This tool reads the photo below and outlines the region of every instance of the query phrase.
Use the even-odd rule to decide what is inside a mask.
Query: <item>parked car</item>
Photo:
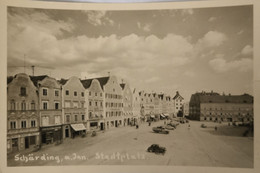
[[[177,125],[173,123],[168,123],[167,126],[170,126],[176,129],[177,127]]]
[[[160,126],[156,126],[158,127],[153,127],[152,130],[156,133],[169,134],[169,131],[164,128],[166,127]]]
[[[164,155],[166,151],[166,148],[164,147],[162,147],[157,144],[153,144],[149,147],[148,147],[147,151],[150,152],[152,152],[158,154],[163,154]]]
[[[167,125],[163,127],[165,127],[165,129],[170,130],[174,130],[175,128],[173,126]]]
[[[201,124],[201,128],[206,128],[207,126],[205,124]]]

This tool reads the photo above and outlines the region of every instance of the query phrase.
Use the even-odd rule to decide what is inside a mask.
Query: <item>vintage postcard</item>
[[[1,58],[2,78],[1,91],[2,96],[1,113],[1,168],[4,172],[13,172],[17,168],[26,171],[40,170],[45,171],[68,171],[75,168],[79,171],[104,172],[140,171],[147,172],[170,172],[174,171],[185,172],[217,171],[256,172],[259,161],[259,134],[259,121],[257,108],[259,93],[259,79],[257,65],[259,61],[259,46],[256,20],[259,5],[254,1],[205,1],[117,4],[102,4],[25,1],[4,1],[1,6],[1,39]]]

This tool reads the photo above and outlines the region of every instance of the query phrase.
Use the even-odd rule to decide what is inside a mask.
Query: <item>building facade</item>
[[[43,75],[45,76],[32,76],[30,77],[34,84],[38,89],[39,97],[39,116],[40,124],[39,122],[41,137],[41,144],[48,144],[56,142],[61,142],[62,138],[62,116],[61,101],[62,103],[61,94],[61,86],[57,81],[56,79]]]
[[[105,115],[106,127],[109,128],[118,127],[123,125],[123,102],[122,89],[119,84],[116,77],[114,76],[108,76],[110,77],[96,78],[98,79],[103,90],[105,95],[105,100],[104,98],[105,104]]]
[[[174,97],[173,96],[174,111],[174,115],[177,116],[178,116],[178,114],[180,111],[183,112],[183,108],[184,98],[180,95],[179,91],[176,91],[176,93]]]
[[[207,92],[202,92],[200,93],[196,93],[191,96],[190,105],[190,117],[193,119],[203,121],[220,121],[235,122],[233,121],[246,122],[253,121],[253,98],[252,96],[247,94],[239,95],[221,95],[217,93],[213,92],[205,93]]]
[[[70,79],[66,80],[61,80],[60,82],[62,85],[62,103],[63,129],[63,138],[73,138],[77,136],[84,135],[85,132],[86,134],[87,121],[85,99],[85,89],[82,84],[79,78],[75,77],[71,77]]]
[[[7,153],[19,151],[27,149],[31,149],[40,144],[39,120],[38,103],[38,92],[37,88],[36,88],[28,75],[23,73],[19,73],[13,77],[9,77],[7,83]]]
[[[85,89],[85,95],[86,95],[85,99],[87,111],[86,116],[87,114],[88,119],[87,126],[87,130],[92,130],[90,131],[97,130],[105,130],[105,119],[104,114],[105,116],[104,101],[104,93],[98,80],[96,79],[89,79],[85,80],[81,80],[82,83]]]
[[[137,123],[137,118],[138,117],[134,118],[133,113],[133,94],[128,83],[121,83],[120,85],[122,89],[123,105],[123,115],[124,119],[123,124],[124,126],[129,125],[133,125]]]

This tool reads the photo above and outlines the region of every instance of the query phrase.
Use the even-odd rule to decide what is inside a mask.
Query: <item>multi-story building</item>
[[[85,89],[82,84],[79,78],[75,77],[71,77],[70,79],[66,80],[63,79],[59,81],[62,85],[62,105],[63,127],[63,138],[67,138],[71,137],[73,138],[76,136],[84,134],[86,132],[87,122],[85,100]]]
[[[39,134],[38,101],[37,89],[34,85],[30,78],[27,74],[20,73],[12,77],[8,77],[7,84],[7,153],[33,148],[35,146],[40,144]]]
[[[143,115],[141,107],[139,94],[135,88],[133,91],[133,104],[132,102],[133,110],[133,117],[138,120],[136,121],[138,122],[142,120],[143,122],[145,119],[144,115]]]
[[[247,94],[239,95],[221,95],[212,91],[208,93],[204,91],[200,93],[196,93],[191,96],[190,103],[190,117],[193,119],[203,121],[227,121],[231,122],[236,121],[240,121],[244,122],[253,120],[253,98],[252,96]]]
[[[103,89],[105,96],[104,100],[105,102],[105,115],[106,127],[109,128],[114,127],[118,127],[123,125],[123,104],[122,89],[119,84],[118,85],[117,78],[114,76],[109,76],[107,77],[97,78],[97,80],[99,80],[102,90]]]
[[[128,83],[124,82],[126,83],[121,83],[120,85],[122,89],[123,105],[123,115],[124,119],[123,123],[124,127],[126,125],[130,125],[130,123],[133,125],[137,123],[137,119],[133,117],[133,94]]]
[[[55,142],[61,142],[62,138],[62,116],[61,101],[62,103],[61,96],[61,86],[57,81],[56,79],[44,75],[42,76],[32,76],[30,77],[34,84],[38,89],[39,99],[39,116],[40,124],[39,122],[41,137],[41,144],[47,144]]]
[[[160,101],[159,97],[157,93],[152,93],[154,108],[154,114],[157,115],[161,114],[160,105]]]
[[[88,79],[84,80],[81,80],[82,83],[85,89],[85,99],[87,111],[86,115],[88,116],[87,130],[104,130],[105,128],[105,121],[104,117],[105,113],[104,104],[104,93],[102,88],[101,87],[99,80],[95,79]]]
[[[167,106],[166,95],[162,93],[158,95],[160,99],[160,106],[161,108],[160,107],[161,113],[162,114],[167,114]]]
[[[176,93],[174,97],[173,96],[174,111],[174,115],[177,116],[180,111],[184,111],[182,110],[183,108],[184,98],[180,95],[178,91],[176,91]]]

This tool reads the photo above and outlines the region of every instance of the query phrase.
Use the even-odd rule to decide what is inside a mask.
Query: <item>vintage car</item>
[[[178,124],[178,123],[171,122],[166,125],[176,128],[177,128]]]
[[[153,127],[152,129],[155,133],[168,134],[169,134],[169,131],[164,128],[166,127],[160,126],[156,126],[158,127]]]
[[[170,125],[167,125],[163,127],[168,130],[174,130],[176,128]]]
[[[164,155],[166,151],[166,148],[164,147],[162,147],[157,144],[153,144],[149,147],[148,147],[147,151],[150,152],[152,152],[158,154],[163,154]]]

